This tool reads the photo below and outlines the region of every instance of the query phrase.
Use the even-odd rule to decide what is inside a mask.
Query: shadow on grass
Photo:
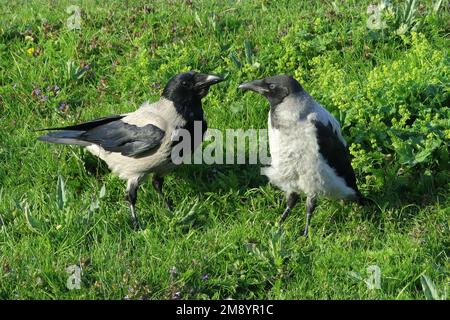
[[[383,186],[372,192],[363,192],[374,202],[363,206],[353,203],[334,204],[338,210],[333,216],[333,219],[344,223],[351,211],[356,210],[363,220],[369,221],[382,230],[386,213],[398,221],[411,220],[427,207],[436,205],[436,203],[444,203],[448,192],[446,188],[445,180],[440,179],[415,172],[401,177],[391,173],[386,174]],[[229,191],[235,191],[244,192],[249,189],[267,185],[269,180],[261,173],[261,165],[211,165],[201,164],[199,165],[187,165],[178,167],[169,175],[176,181],[180,179],[193,194],[214,193],[225,193]],[[86,169],[89,173],[97,178],[101,178],[104,174],[109,174],[109,170],[104,162],[88,153],[84,153],[82,158]],[[295,210],[297,214],[304,214],[304,201],[300,201]],[[284,208],[280,207],[280,215]]]
[[[351,210],[358,210],[362,220],[367,221],[376,226],[382,233],[385,230],[384,225],[388,220],[392,220],[403,223],[397,225],[399,229],[407,228],[410,222],[413,222],[417,216],[421,215],[425,211],[435,208],[437,204],[444,204],[448,196],[448,188],[445,183],[434,177],[415,172],[408,175],[404,175],[400,177],[396,175],[386,175],[383,187],[376,191],[371,193],[364,193],[374,202],[364,206],[360,206],[353,204]],[[344,222],[347,218],[348,210],[342,209],[332,218],[339,222]]]
[[[250,188],[255,188],[268,183],[267,178],[261,174],[260,165],[208,165],[202,164],[200,165],[190,165],[178,168],[171,174],[177,179],[182,179],[187,182],[192,190],[200,192],[223,192],[231,190],[244,191]]]

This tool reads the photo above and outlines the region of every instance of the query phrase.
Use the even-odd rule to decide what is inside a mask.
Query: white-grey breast
[[[350,199],[355,196],[356,191],[348,185],[344,177],[340,176],[320,151],[318,132],[318,124],[330,129],[331,133],[335,135],[344,148],[346,144],[341,134],[340,126],[336,119],[310,96],[305,90],[287,97],[278,105],[270,110],[268,123],[269,133],[269,143],[272,161],[271,166],[265,169],[264,173],[268,176],[271,182],[286,192],[297,192],[302,191],[307,194],[340,199]]]

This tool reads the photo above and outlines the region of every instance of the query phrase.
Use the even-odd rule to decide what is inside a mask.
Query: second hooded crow
[[[366,201],[358,189],[349,153],[338,122],[331,114],[311,97],[293,77],[281,75],[241,84],[238,88],[256,92],[266,97],[270,104],[268,124],[269,134],[269,144],[272,162],[270,167],[265,168],[264,173],[272,183],[286,192],[287,207],[283,213],[280,224],[284,221],[298,200],[298,193],[303,192],[307,195],[306,204],[306,223],[303,235],[307,236],[310,219],[316,206],[316,199],[321,196],[331,199],[340,199],[354,201],[361,203]]]
[[[164,197],[162,189],[163,185],[163,177],[175,167],[171,159],[171,151],[175,144],[172,138],[178,129],[187,129],[190,133],[193,140],[194,121],[201,121],[203,134],[206,130],[206,122],[203,115],[201,99],[207,95],[210,86],[224,80],[218,76],[199,73],[191,71],[179,74],[170,79],[164,89],[160,100],[151,104],[146,102],[134,112],[106,117],[71,126],[49,129],[45,130],[59,130],[37,138],[38,140],[55,143],[77,145],[83,146],[94,155],[104,160],[112,171],[122,179],[127,181],[127,199],[130,205],[133,226],[138,227],[138,222],[135,208],[138,186],[149,173],[153,173],[152,184],[160,195]],[[192,150],[200,143],[196,144]]]

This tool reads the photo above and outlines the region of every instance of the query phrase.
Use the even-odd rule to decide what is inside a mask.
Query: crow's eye
[[[275,84],[270,84],[269,87],[270,90],[274,90],[276,86]]]
[[[188,85],[187,81],[182,81],[181,85],[182,83],[182,86],[187,86]]]

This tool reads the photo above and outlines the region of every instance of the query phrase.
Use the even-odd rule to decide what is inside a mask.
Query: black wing
[[[351,165],[351,160],[350,155],[347,149],[334,132],[330,122],[327,127],[321,121],[313,121],[317,131],[317,136],[319,147],[319,151],[330,167],[336,171],[337,175],[343,178],[348,186],[355,190],[359,196],[359,192],[356,183],[356,179],[354,171]]]
[[[53,132],[38,138],[39,140],[48,142],[81,145],[85,146],[92,143],[100,146],[107,151],[115,152],[119,152],[123,155],[133,157],[139,157],[147,153],[160,146],[161,141],[165,134],[163,130],[151,124],[141,127],[129,124],[121,120],[124,116],[113,116],[95,120],[77,125],[60,128],[54,128],[62,131]]]
[[[160,146],[161,141],[165,134],[163,130],[151,124],[141,127],[129,124],[120,120],[106,124],[87,131],[80,136],[82,140],[94,143],[102,146],[105,150],[115,152],[120,152],[122,155],[134,157],[144,154]]]

